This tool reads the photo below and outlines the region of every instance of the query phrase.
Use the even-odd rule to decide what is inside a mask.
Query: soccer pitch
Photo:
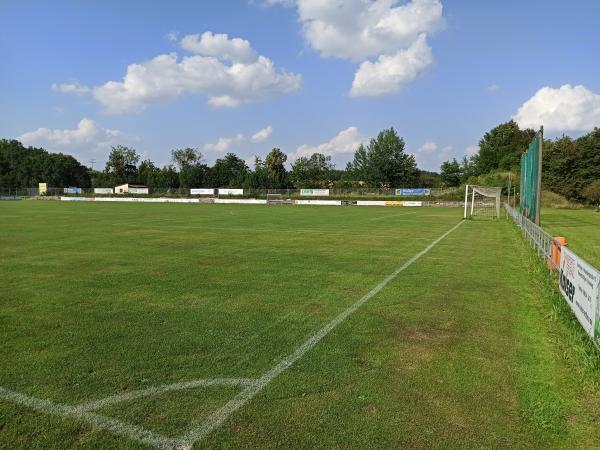
[[[170,448],[177,444],[197,448],[340,448],[539,447],[597,443],[600,392],[565,355],[572,351],[555,337],[572,332],[561,322],[547,321],[548,305],[532,253],[509,220],[461,221],[461,209],[415,208],[70,203],[26,201],[0,203],[0,338],[0,448]]]

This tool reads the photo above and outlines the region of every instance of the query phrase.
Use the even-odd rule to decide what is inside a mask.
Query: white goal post
[[[283,199],[281,194],[269,194],[271,193],[267,194],[267,204],[281,204],[283,203]]]
[[[464,218],[471,218],[477,216],[481,217],[498,218],[500,217],[500,213],[501,187],[493,187],[470,185],[466,185],[465,189],[464,212]]]

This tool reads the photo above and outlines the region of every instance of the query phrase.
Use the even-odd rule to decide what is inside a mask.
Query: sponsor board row
[[[596,344],[600,346],[600,309],[598,305],[600,302],[600,271],[599,271],[566,247],[562,247],[560,259],[559,282],[560,291],[577,318],[588,335],[592,337]]]
[[[194,198],[164,198],[166,197],[152,198],[122,197],[66,197],[62,196],[59,200],[66,201],[85,201],[108,202],[135,202],[158,203],[199,203],[202,199]],[[422,206],[422,202],[416,201],[371,201],[325,200],[297,200],[293,203],[297,205],[310,205],[333,206],[349,205],[366,206]],[[263,199],[224,199],[216,198],[210,200],[215,203],[226,204],[267,204],[267,200]]]

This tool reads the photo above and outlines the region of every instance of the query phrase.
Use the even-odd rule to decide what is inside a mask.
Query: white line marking
[[[32,397],[0,387],[0,398],[5,399],[43,413],[56,415],[71,418],[82,421],[94,426],[134,440],[149,444],[155,447],[164,448],[172,448],[175,444],[174,440],[137,426],[124,423],[115,419],[94,413],[82,411],[74,407]]]
[[[190,447],[196,442],[202,439],[222,424],[232,414],[242,407],[263,389],[275,378],[287,369],[298,360],[367,301],[380,292],[383,288],[403,271],[428,252],[443,239],[459,227],[465,221],[461,221],[431,243],[424,249],[411,258],[389,275],[366,294],[333,319],[322,328],[312,335],[279,363],[256,380],[254,384],[248,386],[222,407],[214,412],[204,421],[195,428],[180,438],[180,442]]]
[[[148,396],[156,395],[168,392],[203,387],[224,385],[225,386],[242,386],[246,387],[252,385],[257,380],[246,378],[218,378],[214,379],[200,379],[191,381],[160,385],[141,390],[137,390],[121,394],[111,396],[94,401],[84,403],[76,407],[77,410],[83,412],[96,410],[107,406]]]

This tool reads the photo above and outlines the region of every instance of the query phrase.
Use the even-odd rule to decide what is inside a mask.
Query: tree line
[[[382,131],[365,146],[361,145],[356,151],[353,159],[344,170],[337,170],[330,156],[319,153],[299,157],[291,163],[291,169],[286,168],[288,156],[278,148],[273,148],[264,159],[256,156],[251,169],[243,159],[231,152],[217,159],[212,166],[207,165],[203,154],[196,148],[173,149],[169,164],[159,167],[149,159],[142,160],[136,149],[120,145],[111,148],[103,171],[88,169],[71,156],[50,153],[41,148],[25,147],[17,140],[0,140],[0,187],[34,187],[39,182],[47,182],[50,186],[109,187],[125,183],[142,184],[157,190],[200,187],[235,187],[261,189],[350,187],[438,187],[441,182],[438,174],[419,170],[413,155],[405,153],[405,142],[392,127]]]
[[[555,139],[544,139],[542,157],[542,188],[559,194],[577,202],[600,203],[600,128],[594,130],[576,139],[563,135]],[[465,183],[506,186],[507,180],[510,175],[512,184],[518,186],[520,179],[520,157],[535,135],[535,131],[531,129],[520,129],[517,123],[512,120],[497,126],[486,132],[480,141],[478,153],[459,162],[455,159],[443,162],[440,168],[440,178],[445,186],[458,186]]]
[[[460,161],[453,159],[442,163],[439,174],[418,169],[414,156],[405,152],[405,140],[392,128],[383,130],[366,145],[360,145],[344,170],[337,169],[329,156],[319,153],[299,157],[287,168],[288,156],[278,148],[273,148],[264,159],[256,157],[251,169],[242,158],[229,152],[209,166],[198,148],[172,149],[170,163],[160,168],[149,159],[140,161],[139,153],[133,148],[117,145],[110,150],[104,170],[90,170],[71,156],[60,153],[51,153],[42,148],[26,147],[16,140],[0,140],[0,188],[13,187],[34,187],[40,182],[46,182],[51,186],[110,187],[127,182],[147,185],[154,189],[170,189],[200,187],[234,187],[262,189],[353,187],[391,188],[398,187],[453,187],[468,183],[506,186],[508,177],[518,186],[521,156],[535,134],[533,129],[520,129],[517,123],[511,120],[487,131],[480,140],[477,153]],[[576,139],[563,135],[557,139],[544,139],[542,187],[576,201],[600,203],[600,129],[596,129]]]

